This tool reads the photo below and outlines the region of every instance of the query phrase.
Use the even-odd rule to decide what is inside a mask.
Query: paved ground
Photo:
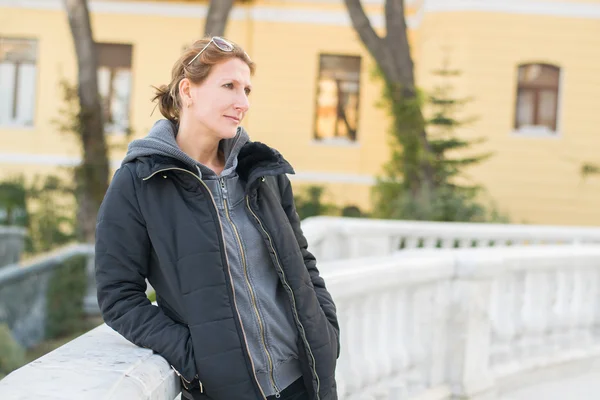
[[[557,381],[549,382],[521,389],[501,397],[501,400],[596,400],[600,399],[600,372],[596,371],[595,372],[571,378],[562,379]]]

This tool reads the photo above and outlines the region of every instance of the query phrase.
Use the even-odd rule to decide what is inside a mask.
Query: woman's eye
[[[245,94],[248,96],[251,92],[252,91],[248,88],[245,89]]]
[[[233,84],[232,83],[228,83],[222,86],[229,89],[231,89],[233,88]]]

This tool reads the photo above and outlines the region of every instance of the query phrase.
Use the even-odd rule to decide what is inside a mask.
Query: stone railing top
[[[495,239],[529,238],[533,242],[546,241],[550,242],[577,239],[582,242],[600,242],[600,228],[591,227],[543,225],[509,224],[475,223],[387,220],[338,217],[319,216],[306,218],[302,222],[302,228],[306,236],[315,243],[324,238],[327,234],[336,233],[347,235],[374,235],[378,236],[401,235],[409,233],[413,235],[461,238],[470,238],[477,237]]]
[[[45,400],[142,399],[173,400],[180,391],[178,382],[173,371],[164,359],[150,350],[135,346],[104,324],[10,374],[0,381],[0,398],[15,400]]]
[[[55,266],[74,256],[79,254],[94,255],[94,246],[90,244],[73,244],[42,255],[38,257],[33,257],[21,263],[8,265],[0,269],[0,284],[8,282],[27,274],[30,274],[37,271],[42,271]]]
[[[321,274],[326,280],[328,288],[334,288],[335,294],[347,297],[361,293],[375,292],[390,287],[419,285],[437,280],[449,279],[453,276],[455,268],[455,262],[451,254],[420,254],[413,257],[402,255],[368,259],[368,268],[365,267],[366,259],[352,259],[341,262],[326,262],[321,267]]]
[[[390,286],[405,286],[416,285],[438,280],[453,278],[474,279],[488,279],[505,272],[522,270],[526,271],[581,268],[600,268],[600,245],[583,244],[571,246],[552,245],[544,246],[519,246],[503,248],[435,249],[406,250],[387,257],[354,259],[326,262],[321,265],[321,273],[325,278],[329,289],[335,287],[336,294],[345,296],[383,289]],[[368,268],[364,267],[368,262]]]
[[[0,235],[10,234],[11,235],[16,235],[25,236],[27,231],[26,229],[22,227],[12,226],[0,226]]]
[[[302,221],[302,227],[309,244],[309,250],[321,261],[328,261],[387,255],[416,248],[423,249],[488,247],[503,247],[540,244],[547,245],[557,244],[568,245],[579,243],[600,243],[600,228],[583,227],[471,223],[446,223],[419,221],[382,220],[322,216],[308,218]]]

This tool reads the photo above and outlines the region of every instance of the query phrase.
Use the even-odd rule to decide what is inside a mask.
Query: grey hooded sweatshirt
[[[176,141],[176,126],[168,120],[159,120],[153,127],[146,138],[131,141],[123,164],[143,156],[158,155],[171,157],[183,162],[193,168],[210,189],[218,210],[225,240],[226,253],[232,275],[237,304],[259,384],[266,396],[277,394],[301,376],[301,372],[296,339],[298,334],[293,318],[289,299],[279,279],[264,240],[248,216],[245,206],[245,192],[236,172],[238,154],[243,145],[250,140],[244,129],[240,127],[234,138],[221,141],[221,147],[224,152],[226,160],[225,168],[220,175],[190,157],[180,149]]]

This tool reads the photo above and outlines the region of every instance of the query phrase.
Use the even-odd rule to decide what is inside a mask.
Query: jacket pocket
[[[197,388],[189,390],[182,387],[182,391],[181,400],[212,400],[206,393],[202,392],[198,389]]]
[[[166,315],[174,321],[182,325],[187,325],[184,321],[184,319],[180,316],[181,315],[177,312],[167,303],[164,300],[160,299],[160,300],[156,302]]]

